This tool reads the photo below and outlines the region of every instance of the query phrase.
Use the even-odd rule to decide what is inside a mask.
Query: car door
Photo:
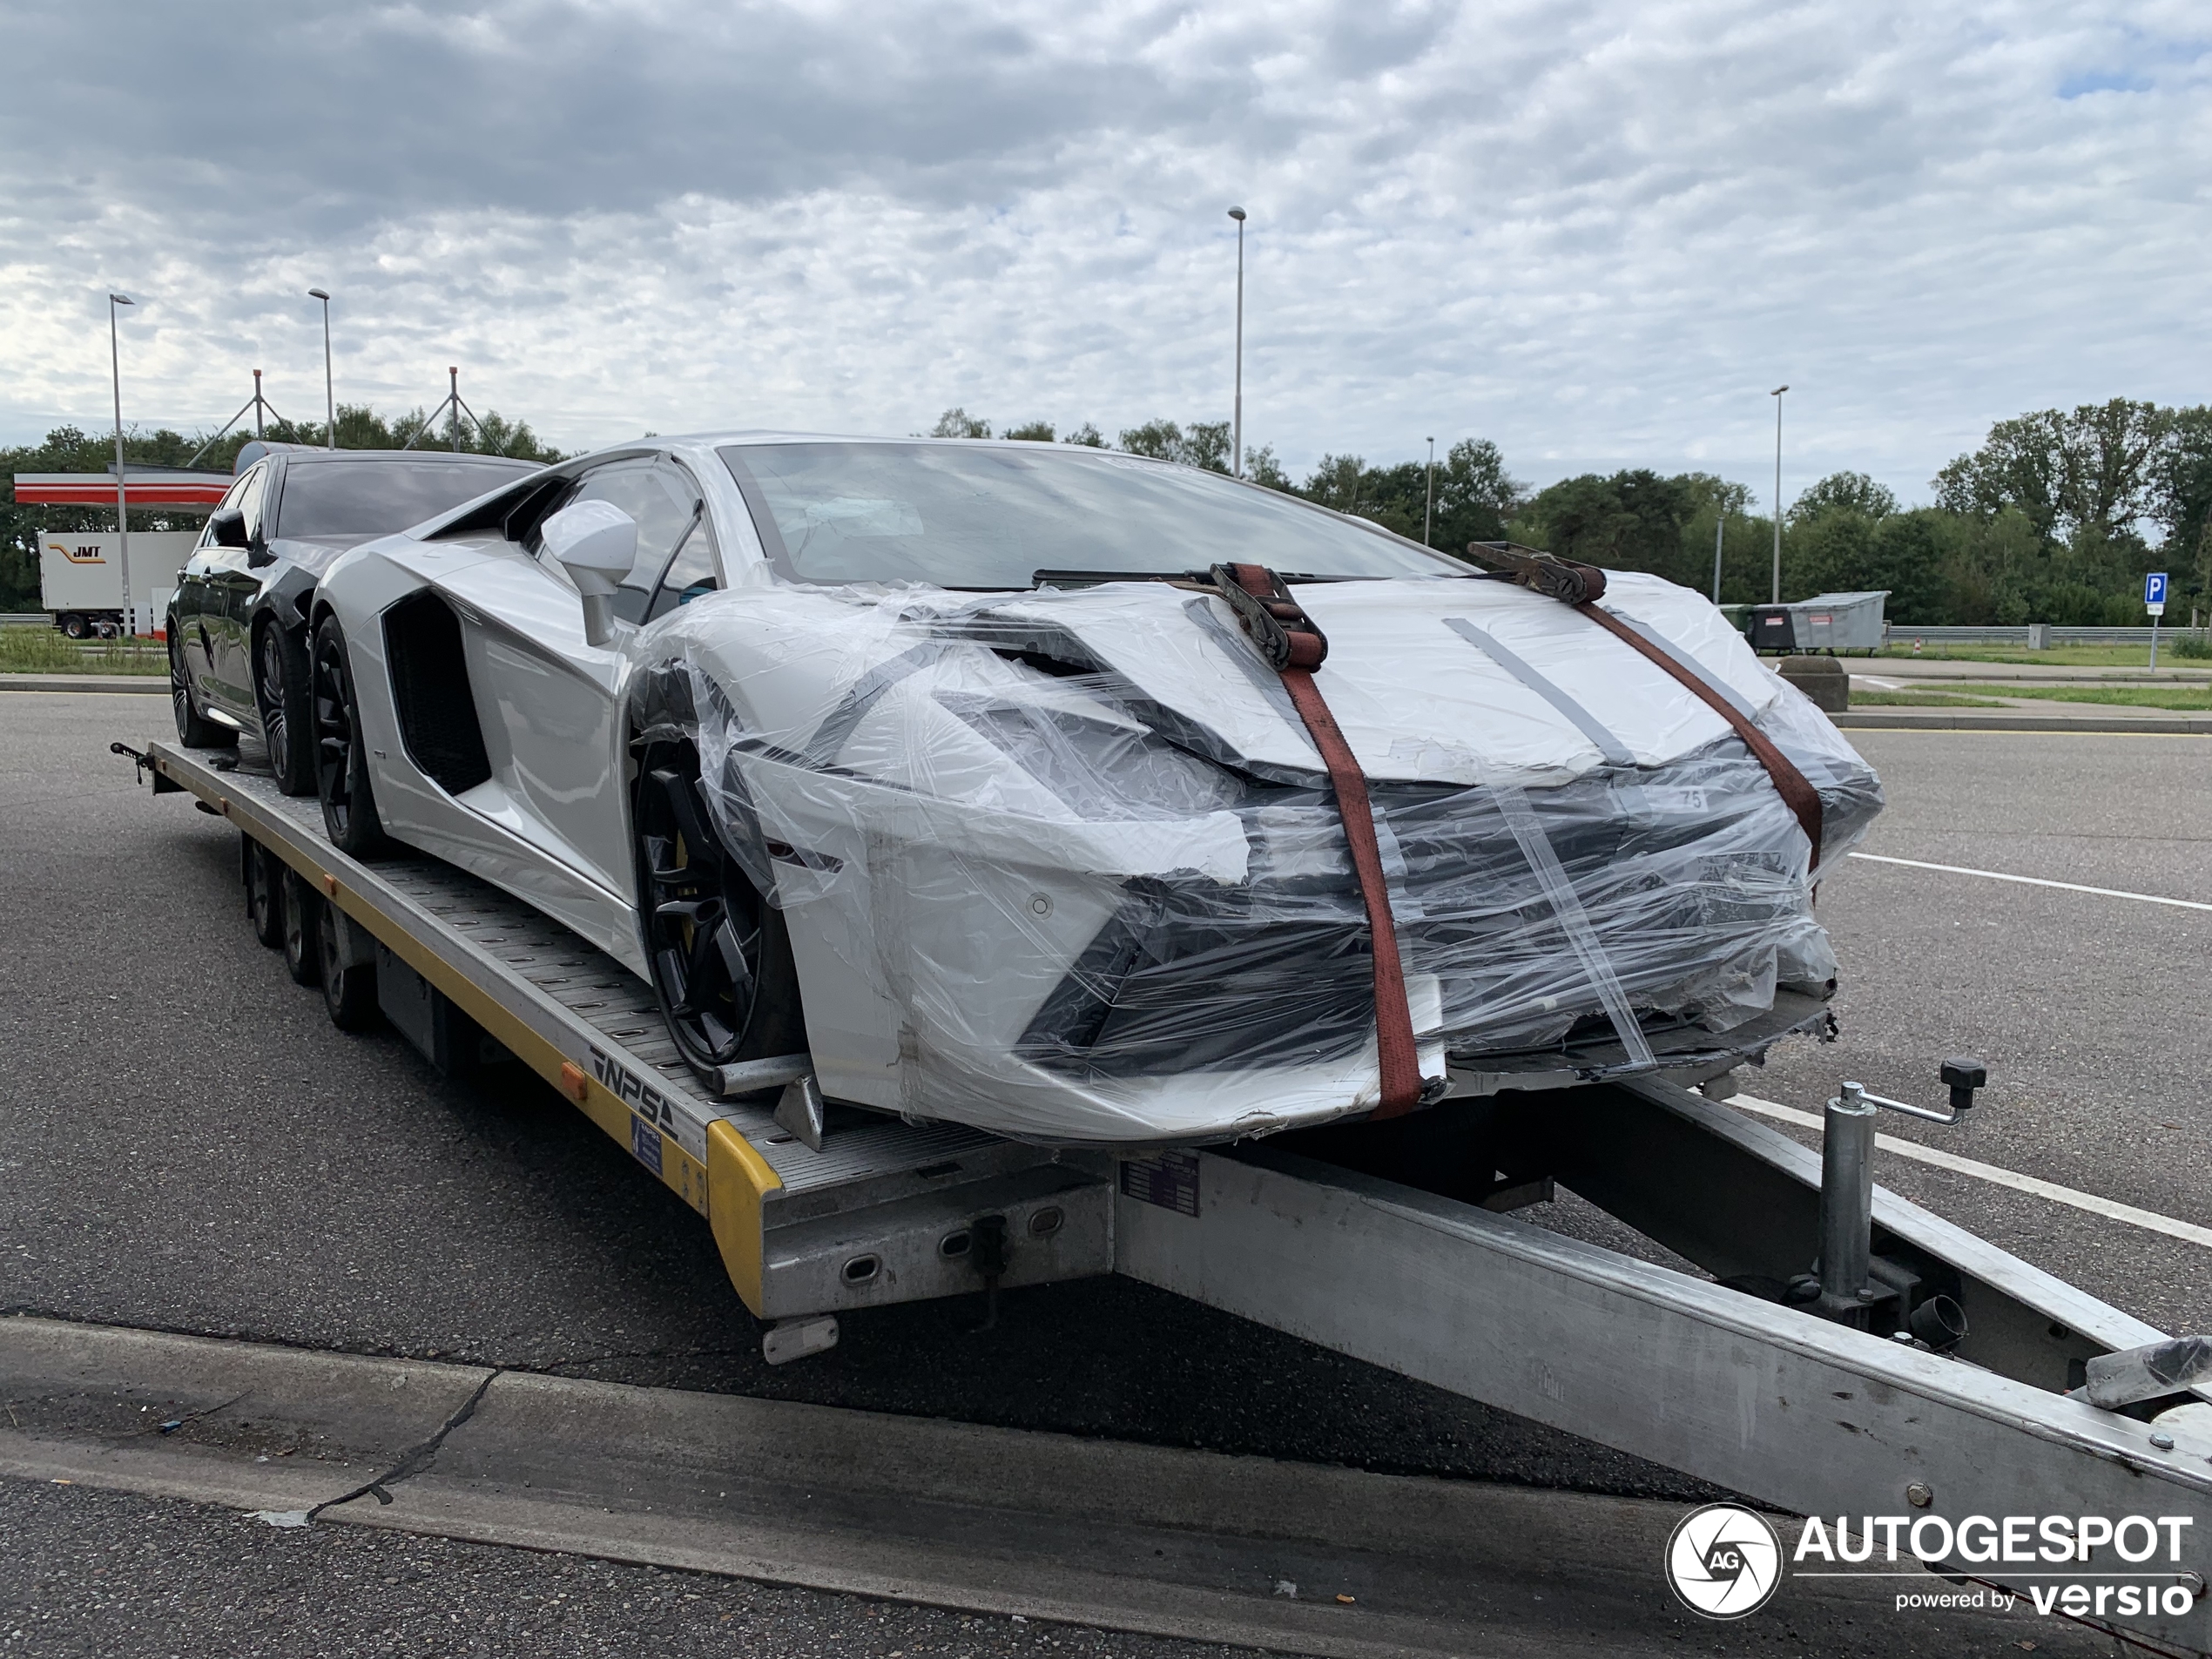
[[[496,788],[482,798],[501,822],[626,900],[633,886],[615,730],[624,661],[618,647],[594,647],[584,642],[580,604],[566,577],[534,553],[530,570],[479,568],[461,574],[450,590],[467,604],[469,669]],[[615,613],[625,623],[643,624],[674,556],[703,546],[703,496],[687,474],[665,460],[616,461],[583,474],[559,507],[598,499],[619,508],[638,524],[637,556],[614,602]]]
[[[212,692],[215,671],[213,631],[209,617],[211,589],[226,563],[228,550],[216,543],[215,515],[239,507],[250,486],[257,487],[257,468],[235,480],[214,510],[199,541],[180,572],[172,604],[179,656],[204,701]],[[212,601],[214,626],[219,626],[221,603],[219,592]]]
[[[253,704],[248,647],[244,637],[245,621],[261,582],[255,559],[266,563],[264,516],[273,467],[263,461],[246,475],[234,499],[226,500],[242,514],[247,545],[244,548],[212,548],[202,582],[198,625],[210,664],[206,690],[211,701],[243,725],[258,725],[258,712]]]

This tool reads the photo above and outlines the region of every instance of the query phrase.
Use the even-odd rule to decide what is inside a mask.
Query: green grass
[[[1893,645],[1877,653],[1878,661],[1939,660],[2030,665],[2092,667],[2148,667],[2148,644],[2128,645],[2060,644],[2041,651],[2031,651],[2018,646],[1931,645],[1916,654],[1910,649],[1909,637],[1903,646]],[[2163,664],[2175,658],[2171,639],[2161,638],[2161,660]]]
[[[1864,706],[1935,706],[1996,708],[2005,705],[1983,698],[1957,695],[1945,691],[1907,690],[1896,691],[1853,691],[1849,700],[1853,709]]]
[[[2102,686],[2023,685],[1970,685],[1955,688],[1961,692],[2017,698],[2195,711],[2212,711],[2212,685],[2195,685]],[[1854,695],[1854,703],[1863,699]]]
[[[167,675],[165,645],[155,640],[74,643],[53,629],[31,626],[0,627],[0,673]]]

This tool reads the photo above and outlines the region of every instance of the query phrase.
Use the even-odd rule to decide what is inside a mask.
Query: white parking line
[[[1888,1136],[1876,1136],[1877,1147],[1918,1162],[1952,1170],[2202,1246],[2212,1247],[2212,1229],[2161,1215],[2088,1193]],[[1824,1125],[1821,1116],[1752,1096],[1739,1094],[1724,1103],[1740,1109],[1801,1127],[1819,1130]]]
[[[1914,868],[2122,899],[2200,911],[2212,911],[2212,904],[1984,870],[1856,852],[1847,855],[1852,858]]]

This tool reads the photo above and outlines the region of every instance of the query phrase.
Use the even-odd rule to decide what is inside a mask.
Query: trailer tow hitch
[[[164,792],[183,792],[183,786],[167,777],[162,772],[152,757],[120,742],[111,742],[109,752],[132,759],[141,782],[151,774],[152,792],[157,794]]]

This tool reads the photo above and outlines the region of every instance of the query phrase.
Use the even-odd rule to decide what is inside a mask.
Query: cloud
[[[1934,469],[2006,414],[2119,395],[2197,401],[2200,197],[2212,153],[2206,44],[2182,10],[2020,5],[1970,16],[1900,4],[1766,6],[1730,0],[1500,4],[943,5],[897,14],[839,3],[700,8],[509,0],[462,10],[399,5],[109,9],[17,8],[7,20],[24,73],[0,115],[0,434],[105,407],[104,293],[118,285],[144,302],[126,325],[126,402],[172,423],[212,424],[264,366],[281,408],[320,404],[320,336],[307,285],[331,287],[342,397],[431,402],[455,361],[465,389],[571,446],[707,425],[909,432],[954,401],[1006,422],[1227,415],[1237,200],[1249,208],[1246,432],[1304,465],[1326,449],[1405,457],[1426,436],[1491,435],[1527,477],[1595,464],[1704,465],[1769,489],[1773,384],[1789,381],[1790,484],[1850,464],[1920,497]]]

